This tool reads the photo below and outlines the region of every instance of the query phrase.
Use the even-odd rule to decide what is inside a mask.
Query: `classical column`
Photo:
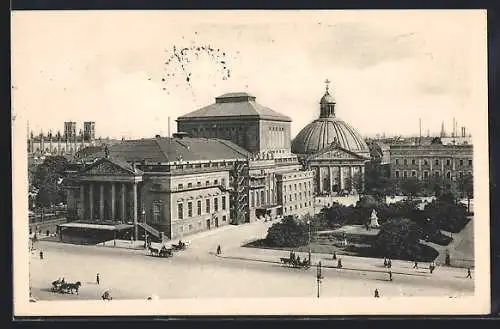
[[[331,167],[327,167],[329,168],[330,188],[330,193],[334,192],[333,191],[333,167],[329,166]]]
[[[115,201],[116,203],[115,196],[115,183],[111,183],[111,220],[115,221]]]
[[[319,179],[319,192],[320,194],[324,192],[323,180],[322,173],[322,167],[318,167],[319,171],[319,175],[318,173]]]
[[[340,182],[340,189],[343,190],[345,189],[344,178],[343,166],[339,166]]]
[[[361,176],[362,182],[362,192],[364,192],[365,188],[365,167],[364,165],[360,167]]]
[[[100,186],[100,190],[99,207],[99,216],[100,216],[99,220],[102,221],[104,220],[104,183],[101,183]]]
[[[350,178],[351,184],[350,188],[351,190],[354,189],[355,185],[354,178],[354,166],[350,166],[349,169],[350,167]],[[357,190],[356,192],[358,192]]]
[[[127,222],[125,209],[126,211],[125,205],[126,187],[125,183],[122,183],[121,188],[121,214],[122,220],[123,222]]]
[[[137,214],[138,213],[137,206],[137,184],[135,181],[133,184],[133,216],[135,236],[135,240],[138,240],[138,232],[137,219],[138,221]]]
[[[94,219],[94,213],[93,211],[94,203],[93,188],[93,184],[91,183],[89,183],[89,206],[90,220],[93,221]]]
[[[80,186],[80,199],[79,203],[80,205],[79,209],[80,213],[78,214],[80,218],[80,220],[84,220],[85,214],[84,190],[84,186],[82,183]]]

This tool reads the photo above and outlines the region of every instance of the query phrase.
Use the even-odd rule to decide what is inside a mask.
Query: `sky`
[[[364,136],[418,134],[420,117],[423,134],[439,132],[443,121],[448,132],[452,130],[453,117],[470,132],[481,131],[487,127],[486,106],[486,16],[484,11],[368,11],[191,11],[116,11],[12,12],[12,107],[17,119],[24,120],[35,133],[63,130],[63,121],[77,121],[77,130],[83,129],[83,120],[96,121],[96,136],[120,138],[139,138],[168,134],[168,117],[171,117],[171,133],[176,131],[175,119],[179,116],[213,103],[216,96],[229,92],[246,91],[256,96],[257,102],[292,118],[292,137],[304,126],[319,116],[319,101],[325,90],[325,79],[331,80],[330,90],[337,102],[336,115],[354,127]]]

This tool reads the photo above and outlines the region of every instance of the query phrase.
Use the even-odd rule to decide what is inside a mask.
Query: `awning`
[[[268,206],[264,206],[258,207],[255,209],[262,210],[268,210],[282,208],[282,205],[272,205]]]
[[[100,230],[114,231],[118,231],[126,229],[133,228],[133,225],[128,224],[106,225],[93,224],[81,223],[68,223],[64,224],[57,225],[58,227],[69,228],[91,229]]]

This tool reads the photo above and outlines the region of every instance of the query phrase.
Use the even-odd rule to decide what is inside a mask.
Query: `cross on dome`
[[[326,92],[330,91],[329,90],[329,84],[332,82],[328,79],[325,80],[326,88]]]

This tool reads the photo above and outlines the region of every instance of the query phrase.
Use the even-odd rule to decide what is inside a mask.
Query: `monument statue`
[[[370,218],[370,222],[369,227],[372,228],[379,228],[380,226],[378,222],[378,219],[377,214],[375,209],[373,209]]]

